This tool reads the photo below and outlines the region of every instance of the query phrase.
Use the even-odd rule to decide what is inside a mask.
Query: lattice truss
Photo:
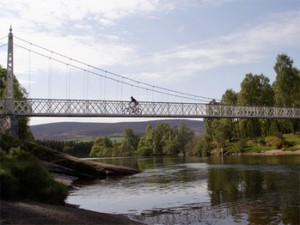
[[[26,100],[16,100],[14,104],[15,115],[28,116],[38,116],[77,117],[170,117],[193,118],[205,118],[209,117],[216,118],[296,118],[300,119],[300,108],[261,107],[253,106],[240,106],[218,105],[195,103],[158,102],[142,102],[138,105],[141,110],[140,114],[131,113],[126,115],[126,108],[128,108],[128,102],[124,101],[86,100],[73,100],[51,99],[28,99]],[[5,100],[0,100],[0,115],[4,115],[7,114],[5,110]]]

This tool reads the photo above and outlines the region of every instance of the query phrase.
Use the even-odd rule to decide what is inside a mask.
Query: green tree
[[[287,107],[300,106],[300,73],[298,69],[294,67],[293,66],[293,60],[285,54],[281,54],[277,56],[277,60],[275,64],[274,69],[276,73],[276,79],[273,85],[275,93],[275,102],[277,106],[285,106]]]
[[[226,90],[222,97],[221,102],[222,104],[229,105],[236,105],[237,103],[238,97],[238,93],[237,93],[231,89],[227,89],[229,90]]]
[[[233,139],[238,137],[238,120],[236,119],[228,118],[224,118],[221,123],[222,127],[220,127],[221,130],[222,128],[225,134],[222,136],[226,137],[224,138],[230,141]],[[222,104],[229,105],[237,105],[238,97],[238,93],[237,93],[231,89],[227,90],[226,90],[222,97],[221,102]]]
[[[253,75],[252,73],[248,73],[244,79],[241,84],[241,89],[238,95],[238,102],[240,105],[257,106],[272,106],[274,103],[274,92],[271,85],[269,83],[269,79],[262,74],[260,75]],[[241,132],[241,138],[250,138],[254,137],[256,138],[262,135],[262,131],[261,126],[263,124],[270,124],[258,119],[241,119],[239,122],[239,128]],[[267,129],[262,129],[265,130]]]
[[[122,147],[121,147],[123,152],[127,152],[129,156],[130,154],[136,151],[137,151],[138,146],[140,138],[138,137],[140,136],[135,135],[132,129],[128,128],[127,128],[125,129],[124,130],[124,139],[122,143]]]
[[[138,154],[143,156],[156,155],[177,155],[181,152],[184,156],[188,148],[189,148],[188,144],[192,142],[194,136],[192,131],[183,124],[182,124],[177,128],[172,128],[169,124],[165,123],[161,123],[155,128],[149,126],[147,127],[145,136],[140,139],[138,146]]]
[[[177,128],[176,137],[177,141],[179,150],[185,157],[187,149],[188,148],[188,144],[192,141],[194,137],[194,133],[184,124],[179,124],[181,125]],[[177,146],[176,147],[177,149]]]
[[[202,157],[206,157],[209,153],[209,142],[204,139],[206,138],[199,138],[196,142],[195,147],[194,145],[193,151],[196,155]]]
[[[111,140],[109,138],[105,137],[101,137],[97,139],[92,147],[90,154],[90,156],[97,157],[99,157],[112,156],[113,148],[113,144]]]
[[[33,139],[33,136],[29,125],[29,117],[22,116],[18,116],[19,138],[25,140],[29,140]],[[22,87],[21,86],[16,78],[14,78],[14,98],[17,100],[22,99],[26,99],[27,95],[27,94],[26,90]],[[6,69],[1,67],[1,64],[0,66],[0,99],[4,99],[6,92],[5,94],[6,80],[7,71]]]
[[[274,105],[274,93],[272,88],[270,84],[269,83],[269,79],[262,74],[260,75],[253,75],[252,73],[248,73],[241,84],[241,89],[238,95],[238,102],[240,105],[259,106],[270,106]]]
[[[273,85],[274,90],[275,94],[275,103],[277,106],[294,107],[300,107],[300,72],[298,68],[293,67],[293,60],[285,54],[281,54],[277,56],[277,60],[275,64],[274,69],[276,73],[276,79]],[[276,120],[276,124],[275,129],[280,132],[285,133],[295,132],[300,130],[300,120],[280,119],[282,120]]]
[[[151,143],[147,137],[141,137],[139,142],[137,152],[139,156],[149,156],[153,155],[153,150],[151,146]]]

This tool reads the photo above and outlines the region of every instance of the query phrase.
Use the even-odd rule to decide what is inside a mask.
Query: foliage
[[[113,141],[107,137],[101,137],[96,140],[92,147],[90,152],[90,156],[97,157],[101,157],[122,156],[130,156],[135,155],[140,138],[136,135],[134,133],[131,129],[127,128],[125,129],[124,130],[124,137],[125,138],[121,139],[121,142],[117,142],[116,140]]]
[[[112,156],[113,149],[113,145],[111,141],[106,137],[101,137],[97,139],[93,146],[91,150],[90,155],[94,157],[99,157]]]
[[[277,58],[276,65],[275,63],[274,69],[277,75],[273,86],[275,93],[275,103],[277,106],[294,107],[300,107],[300,70],[294,67],[293,66],[293,60],[285,54],[280,54]],[[295,120],[288,119],[284,120],[277,120],[276,125],[277,131],[287,133],[292,132],[296,132],[300,130],[300,120]]]
[[[142,156],[167,155],[176,155],[181,154],[185,156],[187,151],[189,150],[189,145],[192,141],[194,136],[193,132],[183,124],[179,126],[174,128],[169,125],[165,123],[161,123],[155,128],[148,126],[146,132],[145,137],[142,138],[138,146],[138,155]]]
[[[52,149],[72,155],[78,157],[88,157],[92,147],[94,143],[93,141],[84,142],[68,141],[47,140],[37,140],[36,142],[41,145],[46,146]]]
[[[282,54],[278,55],[277,60],[275,64],[274,69],[277,75],[276,77],[276,81],[274,82],[273,87],[275,91],[275,101],[276,105],[281,106],[286,106],[291,107],[296,106],[300,106],[300,72],[297,68],[293,67],[293,60],[285,54]]]
[[[56,203],[63,204],[65,199],[67,196],[67,190],[65,186],[53,180],[52,176],[50,174],[37,158],[29,153],[24,151],[19,148],[13,148],[6,152],[0,148],[0,166],[1,198],[10,199],[16,199],[20,198],[49,203]]]
[[[29,125],[29,117],[19,116],[18,117],[18,124],[19,132],[18,134],[20,139],[25,140],[32,140],[33,138],[33,136]],[[25,89],[21,86],[16,78],[14,78],[14,98],[17,99],[26,99],[27,93]],[[6,77],[7,71],[6,69],[1,67],[1,64],[0,67],[0,99],[4,99],[5,97]]]
[[[109,138],[105,137],[101,137],[97,139],[91,150],[90,155],[96,157],[119,156],[129,156],[136,155],[143,156],[166,155],[170,155],[175,156],[180,154],[182,155],[186,155],[186,152],[191,149],[191,144],[193,140],[194,136],[193,132],[183,124],[175,128],[165,123],[161,123],[155,128],[149,126],[147,127],[145,136],[140,137],[134,134],[132,130],[128,128],[124,130],[124,139],[120,142],[112,142]]]
[[[264,74],[257,75],[250,73],[246,74],[245,78],[241,83],[241,87],[240,92],[237,93],[232,90],[227,90],[222,97],[221,104],[257,106],[271,106],[273,105],[289,107],[300,107],[300,72],[298,68],[293,67],[293,61],[287,55],[279,54],[273,70],[277,73],[276,79],[271,86],[270,81]],[[214,150],[213,143],[217,143],[217,149],[224,148],[229,152],[235,151],[239,152],[243,151],[247,148],[244,140],[249,139],[260,139],[260,138],[280,133],[283,134],[300,132],[300,119],[259,119],[255,118],[249,119],[224,119],[205,119],[205,139],[201,142],[208,142],[197,146],[206,146],[207,151],[211,152]],[[289,145],[282,140],[277,140],[276,143],[271,145],[275,148],[282,148]],[[214,100],[209,104],[218,104]],[[234,140],[240,140],[239,143]]]

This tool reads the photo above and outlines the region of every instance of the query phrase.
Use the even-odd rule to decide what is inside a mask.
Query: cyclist
[[[130,107],[133,111],[134,113],[137,109],[137,105],[139,104],[137,100],[132,96],[131,95],[131,100],[129,104]]]

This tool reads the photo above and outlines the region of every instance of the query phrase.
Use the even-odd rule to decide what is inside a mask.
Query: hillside
[[[198,136],[202,135],[204,132],[204,126],[203,121],[191,120],[156,120],[154,121],[132,122],[106,123],[99,123],[65,122],[56,123],[37,125],[31,126],[31,129],[35,138],[39,140],[92,140],[98,137],[103,136],[122,136],[125,128],[131,128],[135,134],[140,135],[144,134],[147,126],[150,125],[156,127],[158,123],[167,123],[171,126],[175,127],[183,123],[189,128]]]

